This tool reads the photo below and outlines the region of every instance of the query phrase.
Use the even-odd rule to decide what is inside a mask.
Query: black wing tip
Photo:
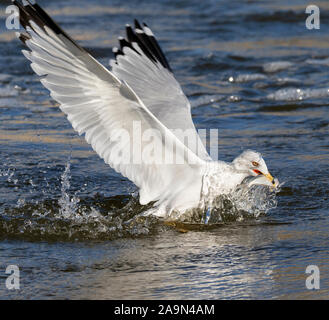
[[[17,36],[20,41],[24,44],[26,44],[26,40],[27,41],[31,39],[27,34],[17,32]]]
[[[136,19],[134,19],[135,30],[136,29],[141,29],[142,31],[142,28],[138,20]]]
[[[149,28],[145,22],[142,23],[144,27],[142,27],[138,20],[134,19],[135,31],[130,25],[126,25],[126,29],[127,39],[121,38],[119,39],[120,49],[115,55],[115,59],[119,55],[124,55],[124,48],[128,47],[138,53],[138,51],[134,48],[133,43],[136,43],[143,52],[151,61],[155,63],[159,62],[162,66],[172,72],[168,62],[152,32],[145,32],[145,28]],[[50,16],[33,0],[21,0],[23,1],[12,0],[11,2],[19,8],[20,22],[24,29],[28,27],[32,28],[30,21],[32,21],[42,29],[46,27],[50,28],[55,33],[64,37],[72,43],[78,48],[83,51],[86,51],[76,43],[70,36],[66,34]],[[27,36],[22,36],[18,38],[24,43],[30,38]]]
[[[115,58],[116,59],[118,55],[123,55],[123,51],[122,53],[121,49],[119,49],[116,47],[115,46],[112,50],[113,54],[114,54]]]
[[[158,62],[165,68],[172,72],[172,70],[157,41],[154,36],[152,32],[148,32],[143,28],[147,28],[151,31],[148,25],[144,21],[141,25],[137,19],[134,19],[134,29],[128,24],[126,24],[126,39],[119,38],[119,41],[121,50],[120,54],[124,55],[124,47],[128,47],[138,53],[133,46],[133,43],[136,43],[146,56],[154,63]]]
[[[37,25],[45,31],[45,26],[46,27],[53,31],[55,34],[63,36],[65,38],[82,51],[86,52],[86,50],[80,46],[51,18],[46,11],[39,6],[36,1],[32,0],[21,0],[23,1],[12,0],[13,4],[19,8],[20,22],[24,29],[28,27],[32,28],[30,21],[32,21]]]
[[[126,25],[126,34],[127,38],[130,43],[135,42],[137,42],[138,41],[136,36],[131,26],[130,25]]]

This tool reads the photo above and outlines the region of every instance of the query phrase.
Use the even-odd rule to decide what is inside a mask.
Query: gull
[[[113,169],[133,182],[139,189],[139,201],[141,205],[154,204],[152,214],[163,217],[168,216],[172,212],[183,212],[195,208],[208,208],[213,198],[219,195],[230,193],[248,177],[260,177],[259,183],[275,187],[278,181],[272,177],[260,153],[250,150],[245,151],[230,163],[210,158],[195,128],[191,114],[191,105],[174,76],[171,68],[152,31],[145,23],[141,24],[135,19],[134,26],[126,25],[126,38],[119,37],[120,48],[113,48],[115,58],[110,61],[110,69],[105,67],[80,46],[34,1],[20,1],[13,1],[19,10],[20,22],[26,32],[16,32],[17,37],[30,49],[21,51],[31,63],[31,67],[40,78],[41,83],[50,91],[51,97],[59,103],[60,109],[64,112],[75,131],[84,136],[95,152]],[[188,132],[193,143],[188,143],[183,135],[179,135],[181,131]],[[149,132],[149,139],[136,139],[136,136]],[[154,149],[150,151],[150,140]]]

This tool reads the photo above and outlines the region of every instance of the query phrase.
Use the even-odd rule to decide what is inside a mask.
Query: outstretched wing
[[[201,165],[203,161],[189,150],[148,110],[140,99],[129,86],[117,78],[78,45],[49,17],[47,13],[36,4],[24,0],[22,5],[17,1],[12,2],[19,8],[21,25],[26,29],[27,33],[19,33],[18,37],[26,44],[30,51],[23,50],[24,55],[32,62],[31,67],[41,78],[42,84],[49,90],[52,97],[60,103],[61,110],[66,114],[74,129],[80,134],[85,134],[85,139],[105,162],[117,171],[135,183],[140,189],[140,203],[145,204],[151,201],[160,200],[168,194],[168,190],[173,190],[180,175],[192,177]],[[142,136],[148,130],[152,130],[153,145],[160,146],[163,150],[150,151],[150,140],[145,140],[135,135],[139,131]],[[165,165],[165,156],[174,158],[175,162],[169,165]],[[133,152],[137,145],[137,153]],[[169,148],[172,144],[176,148]],[[166,150],[165,154],[159,152]]]
[[[157,119],[161,122],[175,134],[177,138],[201,158],[205,160],[211,160],[195,128],[191,115],[191,107],[179,84],[175,78],[169,65],[151,29],[144,23],[142,27],[136,19],[135,21],[135,29],[128,25],[126,27],[126,39],[119,37],[120,49],[114,47],[115,60],[111,60],[112,72],[119,78],[127,82]]]

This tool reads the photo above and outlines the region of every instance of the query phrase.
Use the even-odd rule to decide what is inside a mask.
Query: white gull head
[[[239,173],[243,173],[247,176],[257,176],[263,174],[261,175],[267,176],[270,180],[274,180],[273,179],[269,173],[267,166],[265,162],[260,153],[251,150],[247,150],[234,159],[232,163],[235,170]]]

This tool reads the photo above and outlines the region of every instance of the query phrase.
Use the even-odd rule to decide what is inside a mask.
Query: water
[[[329,7],[327,1],[317,1],[321,11],[321,29],[310,31],[305,28],[305,1],[222,1],[131,1],[39,1],[64,28],[103,63],[108,64],[112,47],[117,45],[117,36],[123,35],[124,25],[132,22],[135,17],[148,23],[159,38],[178,79],[191,102],[193,118],[198,128],[220,128],[219,158],[230,161],[244,149],[250,148],[262,152],[272,174],[285,183],[267,214],[234,216],[230,210],[205,224],[186,223],[165,224],[158,220],[139,216],[146,208],[139,206],[135,198],[135,187],[104,164],[84,141],[74,133],[70,125],[31,70],[20,51],[22,47],[12,32],[4,29],[4,10],[6,2],[1,0],[0,43],[0,153],[0,297],[20,299],[54,298],[125,299],[129,298],[152,299],[175,299],[292,298],[328,299],[329,291],[328,142],[328,80],[329,64],[328,41]],[[12,263],[18,265],[21,272],[20,291],[8,291],[5,286],[5,268]],[[305,286],[307,265],[317,265],[320,270],[320,290],[310,292]]]

